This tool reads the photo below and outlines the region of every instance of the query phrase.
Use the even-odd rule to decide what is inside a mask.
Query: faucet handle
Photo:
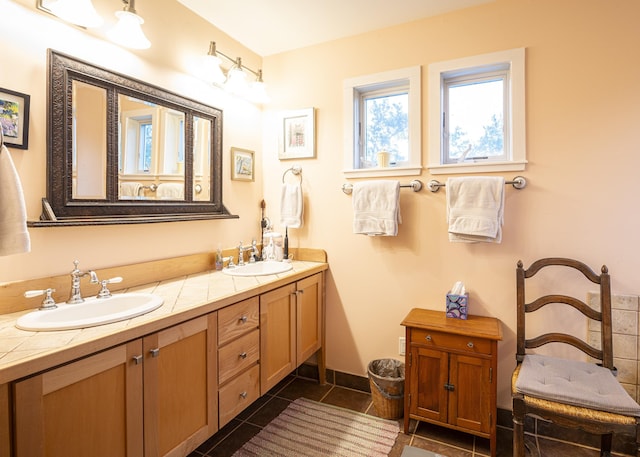
[[[37,296],[46,295],[41,304],[40,310],[53,309],[57,308],[55,301],[52,297],[52,293],[56,291],[54,290],[56,289],[48,288],[49,289],[35,290],[24,291],[24,298],[32,298]]]
[[[111,293],[107,286],[109,284],[115,283],[119,283],[123,281],[123,277],[116,277],[100,281],[101,287],[101,288],[98,294],[97,293],[97,298],[99,299],[111,297]]]

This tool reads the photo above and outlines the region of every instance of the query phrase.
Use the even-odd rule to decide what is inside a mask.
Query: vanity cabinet
[[[216,313],[212,313],[144,337],[14,383],[15,421],[14,457],[58,456],[63,457],[84,455],[93,457],[184,456],[217,431],[216,341]]]
[[[404,431],[408,434],[410,418],[466,432],[489,439],[492,457],[496,454],[497,341],[502,339],[500,320],[491,317],[470,316],[465,320],[446,317],[444,312],[421,309],[413,309],[401,324],[406,327],[407,350],[406,354]]]
[[[322,272],[266,293],[260,296],[260,341],[261,347],[260,380],[261,394],[263,395],[310,357],[317,353],[320,383],[325,384],[324,340],[324,278]]]
[[[257,296],[224,308],[218,311],[218,373],[219,395],[219,427],[224,426],[260,396],[260,390],[259,386],[260,378],[259,362],[260,357],[259,300]]]

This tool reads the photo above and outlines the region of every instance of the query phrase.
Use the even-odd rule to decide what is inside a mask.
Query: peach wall
[[[232,56],[241,55],[244,63],[252,68],[260,68],[262,58],[245,48],[173,0],[156,0],[136,3],[138,13],[145,18],[144,30],[153,45],[149,50],[128,51],[104,40],[105,31],[116,22],[114,12],[122,6],[122,2],[109,0],[93,0],[94,4],[105,20],[105,24],[97,30],[85,30],[71,26],[35,9],[35,0],[0,0],[3,22],[0,33],[0,87],[31,94],[31,114],[28,150],[11,149],[11,154],[23,184],[29,220],[38,220],[41,210],[41,198],[46,196],[46,50],[52,48],[222,109],[224,134],[223,149],[224,162],[223,201],[231,213],[239,215],[240,219],[119,226],[44,228],[30,228],[32,247],[31,253],[0,257],[0,283],[60,274],[71,271],[73,259],[79,259],[81,268],[98,268],[215,250],[219,242],[223,247],[236,245],[241,239],[247,243],[259,234],[259,203],[262,198],[261,167],[256,170],[256,181],[251,183],[231,181],[229,171],[229,149],[233,146],[256,151],[258,161],[261,154],[261,111],[258,107],[234,98],[194,77],[202,56],[207,52],[210,40],[215,40],[220,50]]]
[[[445,292],[457,280],[463,280],[470,291],[470,312],[498,317],[503,322],[504,338],[499,347],[498,406],[510,409],[510,375],[515,363],[515,266],[519,258],[527,265],[543,256],[567,256],[582,260],[597,270],[605,262],[611,271],[614,294],[637,294],[639,264],[635,250],[640,229],[636,183],[640,160],[637,133],[640,122],[640,59],[637,47],[640,4],[634,0],[603,2],[599,0],[499,0],[485,5],[371,33],[265,58],[265,70],[274,101],[265,113],[264,150],[264,183],[266,204],[277,205],[282,172],[294,162],[278,160],[274,120],[277,111],[313,107],[317,109],[317,158],[297,161],[303,168],[305,200],[305,227],[290,231],[290,244],[326,248],[330,264],[327,297],[327,365],[333,369],[364,375],[370,359],[397,356],[398,337],[404,334],[400,322],[412,307],[443,309]],[[427,71],[429,63],[519,47],[526,47],[527,147],[528,166],[522,174],[530,181],[525,190],[507,189],[502,244],[461,244],[448,242],[445,219],[445,191],[413,193],[404,188],[400,194],[403,223],[396,238],[353,235],[351,197],[342,193],[343,136],[342,81],[347,78],[416,65],[422,65],[423,163],[426,156],[428,112]],[[564,316],[554,316],[552,320],[583,335],[587,329]],[[561,277],[555,281],[572,292],[576,287],[573,277]],[[432,178],[426,169],[419,178],[425,183]]]

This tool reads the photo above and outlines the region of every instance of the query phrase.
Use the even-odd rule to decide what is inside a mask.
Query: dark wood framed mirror
[[[227,211],[222,202],[222,111],[144,82],[48,49],[47,199],[43,199],[43,212],[39,222],[31,222],[30,226],[118,224],[177,221],[236,217]]]

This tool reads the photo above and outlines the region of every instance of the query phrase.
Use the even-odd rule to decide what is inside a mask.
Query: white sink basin
[[[121,321],[145,314],[158,308],[163,304],[164,299],[156,295],[145,293],[124,293],[122,294],[115,294],[108,298],[98,299],[94,297],[85,299],[84,303],[76,304],[59,304],[57,308],[49,310],[37,310],[21,316],[16,323],[16,328],[33,331],[46,331],[65,330],[89,327]]]
[[[262,262],[251,263],[236,267],[231,269],[227,268],[223,269],[223,273],[233,276],[257,276],[277,274],[292,270],[292,264],[288,262],[270,261],[260,261]]]

